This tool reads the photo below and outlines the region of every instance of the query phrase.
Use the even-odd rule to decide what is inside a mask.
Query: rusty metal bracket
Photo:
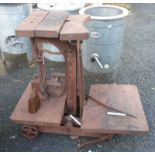
[[[78,151],[82,148],[85,147],[96,144],[101,143],[107,140],[109,140],[114,136],[111,134],[106,134],[106,135],[100,138],[95,139],[84,143],[83,144],[79,144],[77,147],[77,151]]]

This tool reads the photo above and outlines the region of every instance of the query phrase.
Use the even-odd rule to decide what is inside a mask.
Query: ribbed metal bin
[[[20,54],[27,53],[28,60],[31,61],[32,57],[32,55],[30,41],[28,38],[18,37],[16,37],[15,32],[15,30],[17,26],[22,21],[29,15],[30,11],[30,5],[28,4],[0,4],[0,47],[2,52],[8,54]]]
[[[86,24],[86,28],[89,30],[90,34],[90,38],[87,40],[83,41],[82,47],[83,53],[83,61],[84,67],[87,71],[95,73],[104,73],[113,71],[117,66],[120,59],[122,47],[123,39],[124,22],[124,18],[128,15],[128,10],[124,8],[116,6],[108,5],[100,5],[98,6],[91,6],[84,8],[79,11],[80,14],[88,14],[92,17],[91,18],[90,22]]]

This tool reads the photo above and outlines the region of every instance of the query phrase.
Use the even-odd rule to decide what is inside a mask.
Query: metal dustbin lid
[[[82,8],[79,12],[79,14],[87,14],[91,16],[91,19],[96,20],[115,20],[119,19],[124,18],[127,16],[128,16],[129,12],[127,9],[122,7],[110,5],[93,5],[88,7]]]
[[[38,3],[37,6],[39,9],[46,10],[53,10],[62,11],[60,10],[74,11],[78,10],[84,7],[85,5],[85,3]]]

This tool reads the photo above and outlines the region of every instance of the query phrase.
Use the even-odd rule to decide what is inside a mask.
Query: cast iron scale
[[[31,139],[36,137],[39,132],[53,133],[92,137],[98,137],[99,139],[92,141],[80,146],[80,147],[93,143],[102,141],[110,138],[115,134],[140,134],[148,132],[148,126],[138,92],[137,88],[132,85],[100,84],[91,85],[89,95],[84,94],[84,86],[83,73],[81,44],[82,40],[89,38],[89,33],[82,24],[88,22],[90,17],[86,15],[69,15],[65,12],[37,11],[33,13],[18,26],[16,30],[16,35],[19,37],[29,37],[31,40],[34,57],[39,66],[39,73],[31,80],[19,101],[11,116],[11,120],[17,123],[22,124],[21,131],[24,137]],[[56,54],[51,51],[42,48],[41,43],[49,43],[54,45],[59,48],[60,52],[58,54],[62,54],[65,59],[65,74],[61,73],[53,73],[50,80],[46,79],[43,53],[47,52],[51,54]]]

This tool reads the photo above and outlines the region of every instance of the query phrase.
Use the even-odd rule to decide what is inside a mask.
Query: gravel
[[[100,74],[93,76],[89,73],[85,73],[86,85],[86,89],[88,92],[90,83],[112,83],[114,82],[120,84],[133,84],[137,86],[140,94],[146,116],[150,129],[149,133],[142,136],[115,136],[109,141],[100,144],[94,145],[81,149],[81,151],[93,152],[100,151],[155,151],[155,103],[154,105],[155,97],[155,42],[155,27],[154,29],[155,21],[155,16],[154,12],[155,8],[155,4],[132,4],[133,10],[132,14],[127,18],[126,23],[123,52],[122,55],[122,60],[119,68],[114,72],[105,76]],[[87,140],[86,138],[82,138],[74,140],[72,140],[69,136],[65,136],[53,134],[42,134],[36,138],[32,140],[28,140],[21,136],[20,131],[20,125],[13,124],[9,119],[9,118],[16,105],[16,104],[27,85],[29,81],[33,76],[37,69],[35,68],[30,68],[27,63],[24,63],[19,66],[8,70],[8,74],[0,77],[0,151],[75,151],[78,144]],[[52,70],[56,65],[48,62],[47,68]],[[64,65],[58,65],[58,68]]]

